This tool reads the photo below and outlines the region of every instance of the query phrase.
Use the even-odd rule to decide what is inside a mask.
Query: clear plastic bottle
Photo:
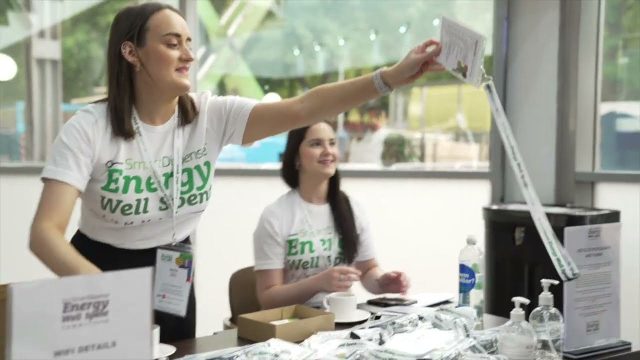
[[[536,359],[535,355],[536,341],[537,341],[536,334],[533,328],[525,319],[525,311],[519,307],[523,304],[526,305],[531,301],[522,297],[513,297],[514,307],[510,314],[510,320],[505,324],[499,328],[498,343],[498,353],[505,356],[510,360],[532,360]]]
[[[466,240],[467,245],[459,252],[459,291],[458,306],[470,306],[475,310],[477,317],[476,329],[483,329],[484,299],[484,252],[477,246],[477,242],[474,236],[469,235]]]
[[[545,360],[561,360],[564,334],[564,325],[562,315],[558,309],[553,306],[554,302],[553,294],[549,290],[550,285],[558,285],[560,281],[547,279],[541,279],[543,291],[539,296],[538,307],[533,310],[529,317],[529,321],[536,332],[537,336],[536,353],[536,359]]]

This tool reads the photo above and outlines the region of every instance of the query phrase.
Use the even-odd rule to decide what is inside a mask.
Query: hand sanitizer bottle
[[[554,299],[553,295],[549,290],[550,285],[558,285],[560,281],[547,279],[541,279],[543,291],[539,296],[538,307],[533,310],[530,315],[529,321],[537,334],[536,359],[547,360],[562,360],[563,337],[564,333],[563,317],[559,310],[554,307]]]
[[[525,314],[524,310],[520,308],[521,304],[527,305],[531,302],[527,298],[521,297],[513,297],[514,307],[510,314],[510,319],[507,323],[500,327],[500,332],[498,336],[498,353],[507,357],[511,360],[535,360],[536,335],[534,329],[525,319]]]

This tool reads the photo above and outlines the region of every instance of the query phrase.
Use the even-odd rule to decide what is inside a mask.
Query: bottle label
[[[471,291],[474,287],[476,283],[476,275],[473,269],[466,265],[461,263],[459,266],[459,293],[467,293]]]

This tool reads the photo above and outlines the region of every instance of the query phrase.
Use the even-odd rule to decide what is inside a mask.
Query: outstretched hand
[[[382,274],[378,279],[378,284],[380,288],[382,293],[400,293],[405,294],[408,290],[410,286],[409,279],[405,273],[398,271],[393,271]]]
[[[340,292],[349,290],[354,282],[360,280],[361,272],[353,267],[345,266],[334,266],[318,274],[319,285],[322,291],[329,292]]]
[[[437,40],[430,39],[411,50],[405,57],[390,68],[383,72],[383,79],[393,88],[395,88],[412,83],[426,72],[431,71],[440,71],[445,68],[437,62],[435,58],[440,54],[441,46]]]

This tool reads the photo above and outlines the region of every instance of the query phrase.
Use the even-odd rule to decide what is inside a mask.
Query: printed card
[[[19,283],[9,285],[7,311],[8,315],[7,356],[11,359],[152,359],[152,342],[151,333],[152,323],[151,296],[152,290],[151,275],[152,269],[149,267],[130,270],[112,271],[94,275],[81,275]]]
[[[482,76],[482,68],[486,40],[484,36],[449,18],[442,17],[441,28],[441,39],[442,51],[436,60],[441,64],[451,73],[463,81],[477,87],[481,86]]]

